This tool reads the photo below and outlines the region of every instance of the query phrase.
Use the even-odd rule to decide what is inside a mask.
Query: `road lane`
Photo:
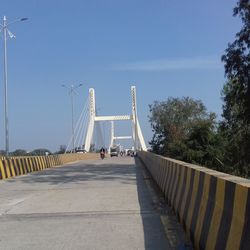
[[[0,249],[98,249],[148,249],[171,249],[164,232],[159,213],[155,208],[150,194],[144,180],[141,167],[135,165],[134,158],[124,157],[117,158],[107,158],[103,160],[87,160],[22,176],[0,182]]]

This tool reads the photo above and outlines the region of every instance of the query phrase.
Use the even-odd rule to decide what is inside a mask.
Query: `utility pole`
[[[7,73],[7,32],[10,38],[15,38],[15,35],[11,33],[9,29],[8,30],[8,26],[16,22],[29,20],[27,19],[29,18],[23,18],[17,19],[7,24],[7,19],[5,15],[3,18],[3,25],[0,24],[1,30],[2,31],[3,29],[4,39],[4,98],[4,111],[5,131],[5,148],[7,158],[9,155],[9,129],[8,110],[8,89],[7,82],[8,84]]]
[[[80,84],[77,86],[72,85],[69,87],[65,85],[62,85],[62,87],[64,87],[68,89],[69,89],[69,93],[71,102],[71,121],[72,137],[72,142],[73,148],[72,152],[75,152],[75,139],[74,118],[74,98],[73,100],[74,94],[77,94],[76,89],[83,85],[84,84]]]
[[[4,40],[4,95],[5,97],[4,102],[5,120],[5,151],[7,158],[9,155],[9,137],[8,120],[8,103],[7,99],[8,95],[7,84],[7,22],[6,24],[7,20],[5,15],[3,18],[3,22]]]

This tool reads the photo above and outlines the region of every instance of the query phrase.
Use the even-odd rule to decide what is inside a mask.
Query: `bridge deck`
[[[103,160],[89,160],[26,175],[0,182],[0,249],[118,249],[171,249],[160,218],[161,214],[152,201],[151,195],[142,174],[142,168],[135,165],[134,158],[107,158]]]

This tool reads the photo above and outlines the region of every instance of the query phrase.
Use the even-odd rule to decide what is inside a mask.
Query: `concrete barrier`
[[[145,165],[160,188],[163,192],[168,203],[172,207],[186,231],[188,235],[194,244],[195,249],[219,249],[217,250],[229,249],[234,250],[239,249],[250,250],[250,180],[226,174],[206,168],[160,156],[152,153],[142,151],[138,153],[138,156]]]
[[[74,153],[76,154],[68,154],[56,155],[42,156],[20,157],[12,157],[7,159],[5,158],[0,159],[0,179],[4,179],[26,174],[31,172],[45,170],[43,169],[54,167],[79,160],[96,159],[99,157],[99,154],[91,153],[80,154]]]

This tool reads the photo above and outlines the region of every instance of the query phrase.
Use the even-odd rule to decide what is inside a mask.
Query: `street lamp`
[[[7,19],[5,15],[3,18],[3,24],[0,24],[1,29],[0,32],[3,31],[4,35],[4,87],[5,99],[4,103],[5,109],[5,114],[4,118],[5,122],[5,148],[7,158],[9,155],[9,130],[8,125],[9,127],[8,120],[8,112],[7,89],[7,32],[10,38],[15,38],[15,35],[9,31],[8,27],[11,25],[15,23],[21,21],[25,21],[29,19],[27,18],[20,18],[13,21],[9,23],[7,23]]]
[[[84,84],[80,84],[76,86],[72,85],[70,87],[63,84],[63,85],[60,86],[67,88],[69,91],[69,93],[71,101],[71,116],[72,122],[71,120],[72,130],[72,140],[73,148],[73,152],[75,152],[75,139],[74,122],[74,104],[73,100],[74,94],[77,94],[76,89],[82,86]]]

